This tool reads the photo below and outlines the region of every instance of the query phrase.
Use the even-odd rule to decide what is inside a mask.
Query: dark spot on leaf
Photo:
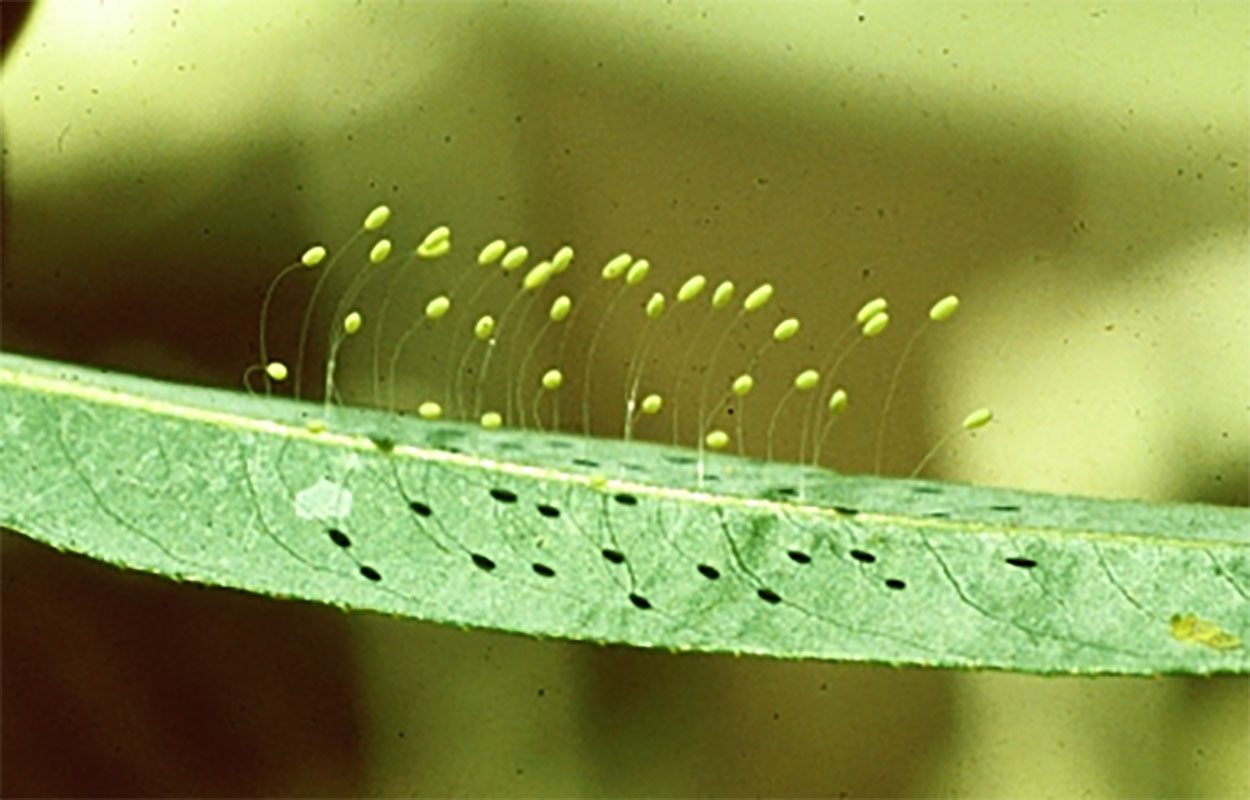
[[[550,518],[555,518],[560,516],[560,512],[558,508],[548,504],[537,504],[537,510],[542,516]]]
[[[389,453],[393,451],[396,445],[396,441],[392,438],[380,435],[370,435],[369,438],[376,448],[383,453]]]
[[[629,598],[631,603],[637,608],[641,610],[647,610],[652,608],[651,603],[644,597],[635,593],[630,593]]]
[[[590,467],[592,468],[601,466],[599,462],[590,459],[580,458],[574,458],[571,463],[577,466]]]
[[[929,513],[925,515],[932,518],[947,518],[951,517],[950,512],[944,511],[935,511]]]
[[[517,500],[517,494],[505,489],[494,488],[489,491],[492,498],[500,502],[507,503],[515,503]]]
[[[432,515],[432,510],[430,506],[420,501],[411,501],[409,505],[412,511],[418,515],[424,517],[428,517]]]
[[[774,495],[786,497],[794,497],[798,495],[798,490],[794,487],[787,486],[785,487],[779,487],[773,490]]]
[[[781,597],[776,593],[770,589],[766,588],[761,588],[756,592],[759,598],[771,604],[776,604],[781,602]]]
[[[853,516],[858,514],[859,510],[854,508],[843,506],[833,506],[834,511],[842,515]]]
[[[872,563],[876,561],[876,556],[868,552],[856,549],[850,550],[850,555],[856,560],[865,563]]]
[[[622,505],[631,506],[637,505],[638,500],[634,495],[625,493],[615,494],[613,499],[618,503]]]
[[[380,574],[373,568],[363,564],[359,569],[361,575],[371,581],[377,582],[381,580]]]
[[[795,562],[801,564],[807,564],[811,562],[811,556],[804,552],[795,550],[788,551],[788,556]]]
[[[327,530],[328,535],[333,543],[342,548],[348,548],[351,544],[350,538],[345,533],[338,529],[332,528]]]
[[[889,589],[900,590],[904,589],[906,585],[904,581],[892,578],[886,580],[885,584]]]
[[[663,456],[664,460],[677,465],[688,465],[696,463],[697,459],[695,457],[686,455],[669,455],[667,454]]]
[[[992,505],[989,510],[1005,512],[1019,512],[1022,508],[1017,505]]]
[[[717,580],[720,576],[720,572],[715,568],[709,565],[701,564],[697,568],[698,572],[706,578],[710,580]]]
[[[533,571],[537,574],[544,577],[554,577],[555,573],[554,569],[546,565],[539,563],[533,563],[532,566]]]
[[[495,562],[489,558],[481,554],[473,553],[471,556],[472,561],[475,566],[485,571],[492,571],[496,566]]]
[[[603,557],[610,562],[616,564],[622,564],[626,559],[625,555],[620,551],[612,549],[604,549],[602,552]]]
[[[913,486],[912,491],[916,493],[927,494],[941,494],[943,493],[941,488],[935,486],[925,485],[921,485],[917,486]]]
[[[1017,567],[1024,568],[1031,568],[1036,566],[1037,562],[1029,558],[1017,557],[1010,557],[1005,559],[1007,564]]]

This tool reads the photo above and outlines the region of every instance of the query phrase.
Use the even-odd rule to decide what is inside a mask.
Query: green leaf
[[[808,658],[1076,673],[1248,672],[1250,660],[1241,639],[1250,633],[1250,513],[1245,509],[1100,500],[911,480],[846,476],[810,467],[708,455],[700,485],[692,451],[670,447],[418,420],[378,411],[317,405],[176,385],[0,354],[0,523],[56,547],[173,578],[453,624],[639,646]]]

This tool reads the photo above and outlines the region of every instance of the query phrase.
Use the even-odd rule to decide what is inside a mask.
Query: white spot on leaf
[[[322,478],[311,486],[299,492],[295,498],[295,513],[302,519],[345,518],[350,515],[352,503],[352,493],[341,485]]]

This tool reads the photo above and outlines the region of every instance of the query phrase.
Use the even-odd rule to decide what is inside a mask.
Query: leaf
[[[692,452],[680,448],[426,421],[370,410],[319,405],[176,385],[0,353],[0,523],[58,548],[169,577],[446,623],[566,638],[685,650],[1059,673],[1249,672],[1250,660],[1242,643],[1250,629],[1250,515],[1247,509],[1102,500],[924,481],[850,476],[798,465],[708,455],[700,487]],[[1202,636],[1191,624],[1178,635],[1176,620],[1202,620]]]

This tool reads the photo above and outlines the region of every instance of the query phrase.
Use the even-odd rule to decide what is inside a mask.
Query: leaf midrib
[[[248,432],[313,444],[324,448],[374,453],[379,448],[371,436],[327,430],[317,431],[264,417],[219,411],[200,406],[177,403],[115,388],[0,366],[0,382],[51,396],[71,397],[92,403],[213,426],[232,432]],[[781,515],[793,515],[819,519],[838,519],[844,515],[835,509],[798,500],[781,501],[614,478],[595,472],[583,473],[396,442],[389,456],[452,465],[511,477],[592,488],[608,494],[621,492],[716,508],[732,507]],[[897,526],[954,534],[1015,533],[1054,539],[1074,539],[1123,545],[1132,543],[1183,548],[1206,548],[1214,545],[1250,547],[1250,541],[1212,537],[1173,537],[1160,532],[1131,532],[1011,523],[989,523],[964,519],[945,519],[920,515],[858,510],[855,521],[866,525]],[[247,400],[288,403],[288,399],[251,396]],[[300,414],[317,409],[317,404],[305,403]],[[1107,500],[1099,502],[1134,504],[1141,501]],[[28,360],[8,354],[0,354],[6,360]],[[331,417],[340,407],[323,408]],[[144,380],[125,375],[126,381]],[[637,441],[638,445],[663,446]],[[197,387],[197,391],[221,391]],[[1006,490],[1019,495],[1023,490]]]

